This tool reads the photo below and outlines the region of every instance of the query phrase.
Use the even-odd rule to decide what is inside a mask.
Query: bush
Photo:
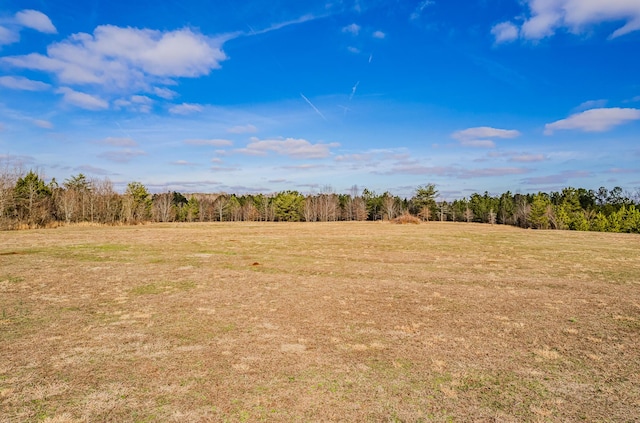
[[[420,224],[420,221],[421,222],[419,218],[408,213],[405,213],[392,220],[391,222],[397,224]]]

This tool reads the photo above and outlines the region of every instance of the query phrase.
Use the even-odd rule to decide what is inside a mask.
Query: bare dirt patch
[[[634,421],[640,411],[640,237],[617,234],[522,230],[510,227],[464,224],[396,225],[364,222],[323,224],[163,224],[119,228],[79,227],[0,233],[0,421],[480,421]]]

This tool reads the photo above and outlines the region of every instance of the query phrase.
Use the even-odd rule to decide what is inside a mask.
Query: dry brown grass
[[[414,226],[383,223],[277,224],[162,224],[132,227],[77,227],[0,233],[0,420],[5,422],[156,421],[632,421],[640,415],[640,237],[615,234],[520,230],[512,227],[432,223]]]
[[[392,220],[392,223],[401,224],[419,224],[422,222],[419,218],[408,213],[405,213],[397,217]]]

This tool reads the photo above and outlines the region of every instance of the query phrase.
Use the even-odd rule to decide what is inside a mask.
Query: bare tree
[[[474,214],[472,210],[471,210],[468,205],[465,209],[463,216],[466,222],[469,223],[473,220],[474,216]]]
[[[494,225],[496,222],[497,215],[493,210],[491,208],[488,214],[488,223],[491,223],[489,224]]]
[[[432,212],[430,207],[428,206],[423,206],[420,210],[418,214],[419,217],[423,220],[428,222],[430,220]]]
[[[77,204],[78,206],[77,191],[70,189],[63,189],[56,197],[56,205],[65,221],[68,224],[77,219]]]
[[[7,164],[0,168],[0,229],[5,229],[12,226],[12,222],[13,212],[15,208],[15,202],[14,189],[18,176],[18,172],[16,169],[10,170]]]
[[[242,207],[242,215],[244,221],[256,221],[260,219],[260,214],[254,203],[251,198],[247,198],[245,202]]]
[[[217,221],[224,221],[225,214],[229,200],[228,195],[224,193],[220,193],[216,198],[214,202],[214,207],[217,217]]]
[[[119,214],[122,207],[122,197],[114,191],[112,182],[107,178],[94,181],[94,189],[93,191],[96,198],[96,211],[98,221],[108,224],[115,224],[120,218]]]
[[[385,192],[382,197],[382,203],[385,215],[386,215],[388,220],[394,219],[396,215],[396,200],[389,192]]]
[[[333,221],[337,219],[338,205],[338,199],[330,185],[326,185],[321,189],[321,193],[316,197],[317,220],[325,222],[329,221]]]
[[[303,213],[304,220],[307,222],[312,222],[317,220],[317,197],[308,194],[305,198]]]
[[[174,220],[175,214],[172,201],[173,197],[172,193],[168,192],[153,195],[153,217],[155,221],[162,222],[169,222]]]
[[[365,201],[362,197],[358,196],[353,199],[352,203],[354,220],[359,221],[363,221],[367,220],[368,214]]]

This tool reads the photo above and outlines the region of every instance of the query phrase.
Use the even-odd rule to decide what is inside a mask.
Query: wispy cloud
[[[326,15],[320,15],[307,14],[295,19],[277,23],[263,29],[256,30],[250,27],[250,32],[243,34],[246,35],[258,35],[278,30],[289,26],[294,25],[305,23],[311,21],[324,17]]]
[[[522,183],[529,185],[538,185],[559,184],[563,184],[567,183],[570,179],[575,178],[583,178],[591,176],[591,173],[587,171],[565,171],[560,173],[550,175],[535,177],[526,178],[522,180]]]
[[[586,101],[582,103],[572,110],[575,114],[576,113],[592,109],[599,108],[604,108],[608,102],[609,101],[605,99],[602,99],[598,100],[592,100]]]
[[[511,42],[518,39],[519,35],[519,31],[518,27],[514,24],[510,22],[502,22],[492,27],[491,32],[495,39],[495,44],[500,44],[504,43]]]
[[[0,164],[6,164],[10,166],[20,167],[21,166],[35,163],[35,158],[31,156],[27,155],[0,154]]]
[[[210,146],[219,147],[232,146],[233,142],[229,140],[223,139],[190,139],[183,141],[185,145],[197,146]]]
[[[186,115],[203,111],[203,106],[198,104],[182,103],[183,104],[173,106],[168,109],[171,114]]]
[[[375,174],[390,175],[398,174],[421,175],[446,176],[453,176],[459,173],[459,170],[451,166],[428,166],[412,163],[408,163],[404,164],[397,164],[387,171],[376,170],[371,173]]]
[[[545,125],[544,135],[552,135],[556,130],[579,130],[585,132],[603,132],[611,129],[617,126],[636,120],[640,120],[640,109],[628,108],[597,108],[574,114],[565,119],[562,119]]]
[[[146,152],[141,150],[123,149],[124,150],[112,151],[104,152],[99,154],[98,157],[110,161],[118,163],[127,163],[137,157],[146,155]]]
[[[54,127],[53,123],[52,123],[49,121],[41,119],[34,119],[33,121],[34,125],[44,129],[51,129]]]
[[[241,170],[240,168],[234,167],[213,166],[212,166],[209,169],[210,171],[215,172],[233,172]]]
[[[43,91],[49,89],[51,86],[48,84],[40,81],[36,81],[20,76],[0,76],[0,86],[7,88],[18,90],[31,91]]]
[[[99,175],[105,176],[108,175],[113,175],[113,173],[105,169],[88,165],[82,165],[75,168],[73,169],[75,170],[84,173]]]
[[[478,147],[491,148],[495,147],[495,143],[492,139],[494,138],[507,139],[515,138],[521,135],[519,131],[494,128],[490,127],[474,127],[454,132],[451,137],[459,141],[463,146]]]
[[[179,95],[178,94],[178,93],[170,89],[166,88],[158,87],[154,87],[152,90],[153,94],[154,94],[159,97],[167,100],[171,100]]]
[[[373,32],[372,37],[378,39],[382,39],[386,38],[386,34],[383,32],[378,30],[378,31]]]
[[[319,143],[313,144],[304,139],[296,139],[292,138],[280,139],[269,139],[261,140],[257,138],[252,138],[252,141],[244,148],[235,150],[236,152],[244,154],[262,156],[266,155],[270,152],[280,155],[298,159],[319,159],[329,157],[331,153],[331,148],[339,147],[339,143]]]
[[[606,172],[608,173],[617,174],[631,174],[640,173],[640,169],[636,168],[630,169],[632,168],[619,168],[615,167],[617,168],[612,168],[607,170]]]
[[[521,155],[516,155],[512,156],[509,160],[513,162],[525,163],[540,162],[547,160],[547,157],[543,154],[519,154]]]
[[[234,126],[228,129],[227,128],[227,132],[235,134],[237,134],[256,133],[258,131],[257,127],[251,124],[246,124],[248,125],[240,125]]]
[[[358,25],[354,23],[351,24],[346,26],[342,28],[342,32],[349,33],[355,36],[357,36],[359,33],[361,29],[362,28]]]
[[[135,147],[138,145],[136,141],[130,138],[108,137],[99,141],[99,144],[102,144],[117,147]]]
[[[11,44],[17,42],[20,38],[18,30],[12,30],[4,26],[0,26],[0,46],[5,45]]]
[[[100,97],[77,91],[74,90],[68,87],[61,87],[54,92],[63,95],[64,102],[88,110],[104,110],[109,108],[109,103]]]
[[[411,20],[415,20],[419,19],[422,15],[423,11],[428,7],[436,3],[435,2],[434,0],[423,0],[416,8],[413,12],[410,17]]]
[[[518,175],[530,172],[531,169],[516,167],[496,167],[492,168],[485,168],[477,169],[465,170],[460,173],[459,177],[465,179],[481,177],[496,177],[505,176]]]
[[[116,109],[124,108],[130,111],[145,113],[149,113],[151,111],[154,100],[149,97],[142,95],[133,95],[126,99],[119,99],[114,101],[113,103]]]
[[[171,165],[178,166],[183,166],[188,167],[199,166],[199,164],[187,161],[188,160],[178,160],[170,162]]]
[[[352,88],[351,95],[350,93],[349,100],[353,100],[352,99],[356,93],[358,87],[360,83],[360,81],[357,81]]]

